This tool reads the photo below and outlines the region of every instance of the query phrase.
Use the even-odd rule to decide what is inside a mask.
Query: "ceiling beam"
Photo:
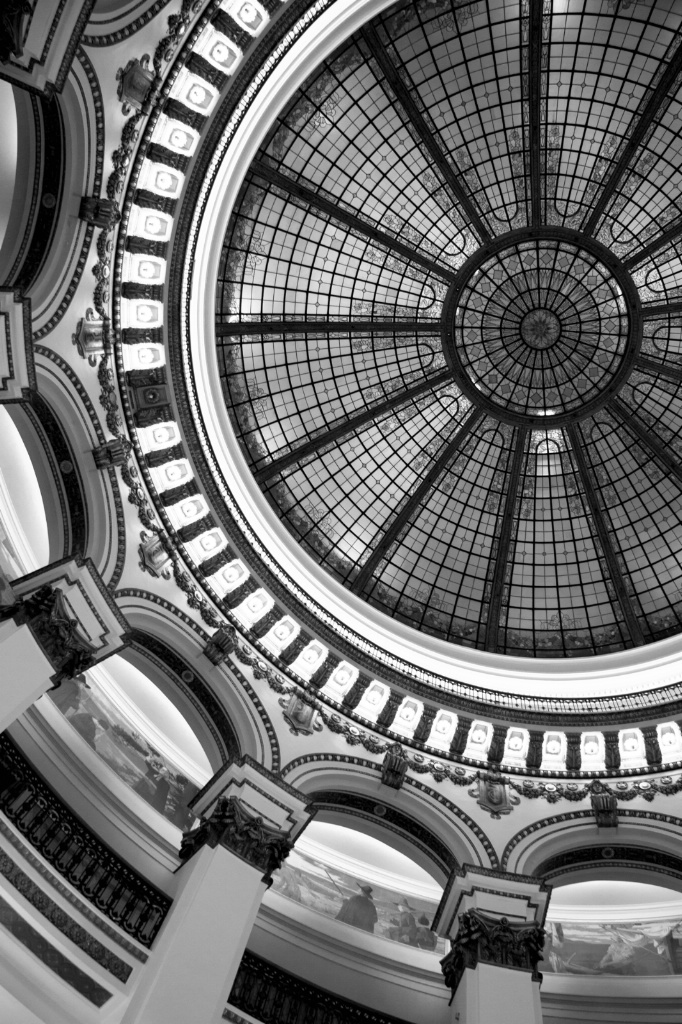
[[[641,314],[644,319],[650,319],[656,317],[668,315],[674,315],[682,313],[682,300],[667,303],[647,304],[642,304]]]
[[[316,190],[311,183],[306,183],[303,178],[293,179],[277,170],[268,164],[257,159],[252,162],[249,172],[253,178],[258,178],[284,191],[347,227],[354,232],[367,238],[398,255],[408,263],[426,270],[431,274],[450,284],[454,281],[456,275],[452,269],[427,257],[413,246],[398,240]]]
[[[398,70],[393,55],[389,53],[384,45],[376,28],[368,23],[360,32],[366,43],[372,57],[376,60],[391,90],[403,108],[413,128],[437,169],[441,177],[449,187],[482,243],[489,241],[491,236],[474,202],[460,179],[458,170],[446,156],[436,140],[437,130],[431,121],[426,118]]]
[[[582,445],[582,439],[575,424],[570,424],[567,429],[572,448],[572,454],[576,463],[591,517],[604,558],[607,564],[612,585],[632,641],[636,644],[644,644],[644,639],[642,630],[629,597],[626,586],[602,511],[597,492],[592,482],[590,470]]]
[[[494,558],[494,567],[487,618],[485,642],[485,650],[493,652],[499,648],[498,635],[504,588],[509,561],[509,554],[516,503],[526,445],[527,432],[526,428],[516,428],[515,446],[507,486],[504,508],[496,526],[498,537],[497,549]]]
[[[654,374],[659,375],[675,383],[682,383],[682,366],[670,366],[654,358],[642,355],[639,355],[636,360],[635,365],[638,369]]]
[[[257,482],[261,483],[284,471],[329,445],[359,430],[376,420],[435,389],[452,381],[452,372],[447,368],[422,381],[395,393],[383,401],[335,423],[327,429],[316,435],[294,449],[255,471],[254,476]]]
[[[648,258],[668,245],[682,235],[682,219],[678,218],[665,230],[658,236],[639,250],[625,259],[623,263],[626,269],[631,270]]]
[[[216,322],[216,337],[269,334],[355,333],[383,332],[401,334],[428,334],[441,336],[441,321],[434,319],[430,321],[402,320],[344,320],[340,321],[324,320],[291,320]]]
[[[542,85],[543,69],[542,65],[544,0],[530,0],[529,9],[528,76],[530,173],[531,209],[532,226],[539,227],[542,223],[542,129],[541,125],[542,105]]]
[[[678,485],[682,488],[682,468],[675,457],[665,447],[661,445],[659,439],[646,428],[633,410],[632,410],[615,395],[609,402],[606,407],[629,433],[639,442],[641,446],[659,462],[675,480]]]
[[[416,488],[407,498],[397,514],[383,534],[352,584],[350,590],[361,595],[366,588],[375,570],[390,547],[399,536],[417,510],[421,507],[426,497],[446,470],[485,415],[484,411],[472,408],[452,440],[446,446],[429,471]]]
[[[682,69],[682,43],[677,48],[671,59],[665,68],[630,133],[625,135],[627,142],[602,188],[598,199],[583,229],[586,234],[591,235],[595,234],[599,222],[638,148],[642,143]]]

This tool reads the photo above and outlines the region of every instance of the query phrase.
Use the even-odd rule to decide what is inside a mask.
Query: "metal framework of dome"
[[[357,32],[316,69],[277,119],[246,175],[224,242],[217,294],[216,335],[225,398],[241,448],[263,493],[304,550],[346,588],[402,623],[457,644],[516,655],[577,656],[622,650],[680,632],[682,625],[682,402],[682,198],[682,50],[673,0],[654,4],[585,0],[539,5],[437,0],[393,5]]]

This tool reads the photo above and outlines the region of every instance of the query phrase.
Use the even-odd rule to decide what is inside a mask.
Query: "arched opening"
[[[8,408],[0,405],[0,435],[4,439],[0,449],[0,574],[6,579],[11,581],[45,565],[51,560],[51,541],[48,516],[40,482],[32,457]],[[21,503],[19,512],[16,503],[19,498]]]
[[[0,80],[0,126],[2,130],[3,145],[0,149],[0,250],[4,240],[8,224],[10,212],[13,208],[13,200],[17,175],[17,114],[13,86],[8,82]]]
[[[308,912],[303,919],[312,929],[329,930],[334,920],[334,936],[353,945],[358,931],[371,935],[382,941],[445,955],[444,940],[438,938],[430,928],[444,889],[429,871],[414,857],[409,855],[407,843],[396,849],[394,834],[387,830],[381,835],[380,829],[365,830],[365,822],[355,823],[352,817],[346,815],[344,824],[342,818],[313,820],[299,839],[286,862],[274,876],[272,905],[282,912],[300,916],[295,908],[305,908]],[[387,946],[382,952],[390,958],[391,952]]]
[[[666,886],[664,878],[645,882],[622,878],[612,878],[557,884],[553,893],[546,924],[547,936],[544,953],[543,971],[547,973],[593,977],[656,977],[682,974],[682,893]]]
[[[192,826],[195,817],[187,805],[213,774],[214,769],[204,748],[192,726],[178,708],[144,672],[121,656],[115,655],[77,678],[65,680],[57,690],[50,691],[49,696],[62,715],[71,734],[74,747],[83,742],[92,748],[109,769],[156,811],[183,831]]]

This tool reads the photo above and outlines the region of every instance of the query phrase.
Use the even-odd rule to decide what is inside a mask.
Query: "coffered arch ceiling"
[[[681,353],[679,146],[680,11],[673,2],[628,7],[585,0],[561,4],[398,4],[373,19],[322,63],[279,115],[246,176],[226,234],[219,277],[216,334],[223,384],[235,433],[263,493],[307,553],[348,589],[404,624],[457,644],[516,655],[571,656],[614,652],[680,632],[681,614],[682,472],[679,455]]]

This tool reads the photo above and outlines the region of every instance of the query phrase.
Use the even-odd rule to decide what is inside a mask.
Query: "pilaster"
[[[194,799],[193,808],[201,818],[199,825],[184,835],[179,855],[184,865],[177,871],[178,887],[173,904],[143,975],[124,1014],[121,1024],[166,1024],[174,1020],[205,1024],[219,1020],[227,1001],[264,893],[270,884],[272,872],[281,865],[310,816],[304,796],[246,756],[224,767]]]

